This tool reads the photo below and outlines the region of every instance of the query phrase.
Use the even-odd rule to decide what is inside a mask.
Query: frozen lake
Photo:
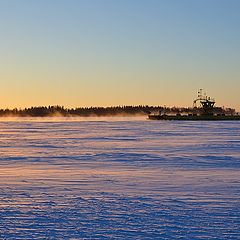
[[[42,120],[0,121],[0,239],[240,239],[240,122],[172,122],[150,121],[143,119],[110,119],[84,121],[79,119],[74,121],[61,119],[57,121],[48,119]]]

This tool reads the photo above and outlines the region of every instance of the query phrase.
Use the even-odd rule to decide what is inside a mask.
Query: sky
[[[240,0],[107,0],[0,0],[0,108],[18,108],[47,105],[60,105],[68,107],[125,105],[155,105],[178,106],[191,106],[199,88],[203,88],[209,96],[214,97],[218,106],[233,107],[240,111],[240,15]]]

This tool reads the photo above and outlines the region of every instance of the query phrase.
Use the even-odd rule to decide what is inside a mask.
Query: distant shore
[[[21,109],[16,108],[12,109],[0,109],[0,117],[117,117],[122,116],[120,117],[142,116],[147,115],[150,113],[157,113],[161,112],[167,114],[190,113],[194,108],[176,107],[155,106],[141,105],[138,106],[122,106],[100,107],[88,107],[70,108],[66,108],[62,106],[43,106],[33,107]],[[231,114],[235,113],[235,110],[231,108],[224,109],[219,107],[215,107],[215,112],[221,111],[227,114]]]

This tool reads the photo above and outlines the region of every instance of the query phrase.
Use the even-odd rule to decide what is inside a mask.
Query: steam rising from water
[[[28,121],[33,122],[73,122],[92,121],[117,121],[115,122],[122,121],[142,121],[147,119],[147,116],[134,116],[128,117],[130,116],[124,116],[120,115],[118,116],[98,117],[94,116],[90,117],[65,117],[63,116],[39,117],[0,117],[0,122],[24,122]]]

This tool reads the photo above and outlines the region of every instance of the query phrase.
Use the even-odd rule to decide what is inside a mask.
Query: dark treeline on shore
[[[169,107],[155,106],[144,106],[140,105],[138,106],[123,106],[101,107],[91,107],[69,108],[69,109],[62,106],[34,107],[21,109],[13,108],[15,109],[0,109],[0,117],[53,117],[57,116],[72,117],[92,117],[97,116],[95,117],[108,116],[137,116],[146,115],[150,113],[158,113],[160,112],[168,114],[187,113],[191,112],[194,109],[190,108]],[[232,114],[236,111],[230,108],[224,109],[215,107],[215,111],[219,113],[219,111]]]

